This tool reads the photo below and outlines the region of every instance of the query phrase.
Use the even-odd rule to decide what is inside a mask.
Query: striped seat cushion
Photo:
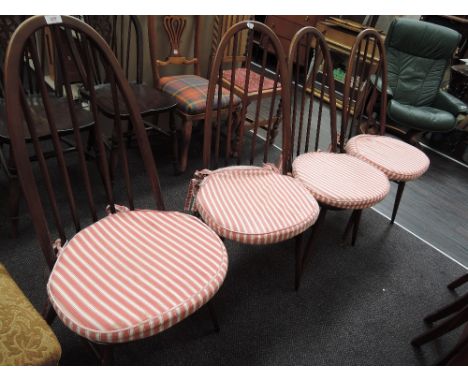
[[[204,113],[206,108],[208,87],[209,81],[202,77],[194,75],[179,75],[175,76],[168,76],[160,78],[161,90],[175,97],[181,109],[188,114],[197,114]],[[221,108],[229,106],[230,96],[230,92],[226,89],[222,88]],[[218,104],[218,92],[216,88],[213,105],[213,108],[216,109]],[[234,94],[233,99],[233,104],[236,105],[240,103],[240,98]]]
[[[409,181],[417,178],[424,174],[428,168],[430,163],[429,158],[419,149],[407,143],[401,141],[397,139],[385,136],[362,134],[354,137],[349,140],[345,148],[346,152],[373,165],[386,174],[390,180],[397,181]]]
[[[74,332],[92,341],[106,343],[120,343],[148,337],[169,328],[194,312],[213,297],[223,282],[227,268],[227,255],[225,247],[217,235],[197,218],[183,213],[146,210],[114,213],[87,227],[74,236],[62,250],[50,276],[47,288],[49,297],[59,317]]]
[[[385,175],[374,167],[350,155],[324,152],[312,152],[298,156],[293,163],[293,176],[300,180],[318,201],[329,206],[346,209],[363,209],[374,205],[383,199],[388,193],[390,189],[389,181]]]
[[[252,70],[249,73],[248,93],[258,93],[260,89],[260,82],[261,76],[257,73]],[[245,87],[246,76],[247,74],[246,68],[236,68],[235,71],[235,86],[239,88],[243,91]],[[263,84],[262,88],[264,92],[268,90],[272,90],[274,87],[274,80],[264,76]],[[231,80],[232,70],[223,70],[223,78],[230,82]],[[277,91],[279,91],[281,87],[279,83],[277,85]]]
[[[283,175],[269,168],[252,167],[248,168],[243,166],[226,168],[215,172],[209,175],[202,181],[196,197],[196,208],[205,222],[222,237],[247,244],[268,244],[283,241],[302,233],[316,221],[319,211],[318,203],[296,180],[291,177]]]

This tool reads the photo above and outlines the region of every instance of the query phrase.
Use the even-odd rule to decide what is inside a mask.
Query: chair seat
[[[260,83],[261,75],[251,70],[249,74],[248,93],[253,93],[257,94],[260,89]],[[246,68],[236,68],[235,71],[235,86],[243,92],[244,91],[247,71]],[[262,89],[263,93],[274,89],[274,85],[275,81],[267,77],[264,77]],[[223,77],[226,81],[230,82],[231,80],[232,70],[223,70]],[[281,90],[280,82],[277,85],[277,91]]]
[[[202,182],[196,197],[196,208],[205,222],[222,237],[247,244],[269,244],[283,241],[302,233],[316,221],[319,211],[318,203],[297,181],[291,177],[283,175],[269,168],[251,167],[240,166],[221,169],[208,175]]]
[[[227,255],[225,247],[217,235],[198,219],[185,213],[139,210],[111,214],[79,232],[64,246],[50,276],[47,289],[51,301],[59,317],[72,331],[95,342],[108,343],[126,342],[154,335],[170,327],[190,315],[211,299],[223,282],[227,268]]]
[[[208,86],[209,82],[208,80],[202,77],[194,75],[179,75],[175,76],[168,76],[160,78],[160,84],[162,91],[176,98],[180,108],[187,114],[197,114],[204,113],[206,108]],[[223,88],[222,91],[221,104],[221,108],[229,106],[230,94],[228,90]],[[216,109],[218,104],[218,92],[216,88],[213,105],[213,109]],[[234,95],[233,104],[236,105],[240,103],[240,98]]]
[[[411,128],[426,131],[439,131],[441,132],[450,130],[455,127],[456,121],[456,117],[447,111],[427,106],[415,106],[402,104],[395,100],[390,100],[387,113],[390,119],[398,124]]]
[[[73,132],[73,127],[69,113],[68,102],[66,97],[57,97],[51,94],[49,98],[52,112],[59,134],[68,134]],[[50,129],[49,125],[42,101],[42,97],[39,95],[28,96],[27,99],[31,111],[36,133],[39,139],[50,136]],[[94,124],[94,119],[91,112],[82,107],[81,103],[75,102],[74,107],[78,124],[83,129],[88,128]],[[9,140],[9,134],[7,129],[5,104],[4,100],[0,100],[0,139]],[[25,139],[29,141],[31,139],[29,130],[25,121],[23,122]]]
[[[401,141],[397,139],[385,136],[362,134],[354,137],[349,140],[345,148],[346,152],[373,165],[386,174],[389,179],[395,181],[409,181],[417,178],[424,174],[428,168],[430,163],[429,158],[419,149],[407,143]]]
[[[386,176],[374,167],[350,155],[324,152],[312,152],[298,156],[293,163],[293,176],[301,181],[304,185],[318,201],[332,207],[347,209],[361,209],[370,207],[383,200],[390,190],[390,185]]]
[[[4,266],[0,263],[0,365],[57,365],[61,356],[61,347],[56,337],[50,328],[23,293],[11,277]]]

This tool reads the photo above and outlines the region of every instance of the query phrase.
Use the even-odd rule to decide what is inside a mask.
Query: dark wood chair
[[[279,88],[278,83],[288,83],[288,76],[286,57],[278,38],[270,28],[260,22],[244,21],[234,25],[225,33],[215,54],[209,82],[204,130],[203,161],[204,169],[196,172],[190,186],[185,209],[198,213],[204,221],[223,238],[246,244],[262,245],[275,243],[297,238],[296,251],[303,250],[302,235],[317,219],[319,212],[318,204],[309,192],[294,179],[286,174],[290,171],[290,128],[289,91],[288,87]],[[260,112],[264,100],[260,89],[253,116],[257,117],[249,123],[245,117],[249,103],[249,82],[251,73],[253,38],[255,32],[263,33],[265,46],[275,54],[277,71],[274,75],[274,90],[268,103],[270,119],[265,133],[259,129]],[[246,79],[242,95],[234,89],[236,71],[232,69],[229,93],[223,96],[222,89],[225,69],[235,67],[236,47],[243,33],[247,33],[246,68]],[[275,101],[281,101],[282,151],[269,144],[272,136]],[[260,85],[264,80],[267,69],[264,65],[258,70]],[[227,113],[220,108],[224,102],[228,103]],[[228,63],[223,59],[227,56],[234,58]]]
[[[49,304],[44,314],[49,324],[57,315],[68,328],[83,338],[105,364],[112,362],[113,345],[152,336],[173,326],[209,302],[221,286],[227,270],[227,255],[225,247],[217,235],[197,218],[180,212],[165,211],[155,162],[136,99],[113,53],[102,37],[88,25],[75,18],[66,16],[34,16],[20,26],[10,42],[5,67],[5,91],[7,119],[18,175],[40,246],[50,271],[47,286]],[[84,144],[73,105],[72,89],[65,70],[63,78],[66,105],[61,112],[69,117],[77,149],[75,157],[65,156],[59,140],[57,120],[51,111],[50,98],[42,74],[42,66],[30,37],[48,27],[54,44],[60,52],[65,46],[80,53],[82,81],[89,93],[89,105],[94,121],[94,141],[96,161],[86,162]],[[25,53],[32,59],[57,160],[56,167],[45,160],[44,149],[31,116],[31,107],[27,101],[20,77],[21,60]],[[125,103],[133,128],[149,190],[157,209],[135,209],[134,184],[120,116],[119,96]],[[104,127],[100,115],[95,89],[97,80],[92,69],[96,64],[104,68],[112,92],[113,124]],[[121,173],[120,183],[112,182],[103,135],[103,128],[111,128],[116,136]],[[27,125],[39,166],[33,169],[27,149],[23,120]],[[119,198],[127,201],[128,207],[116,204]],[[141,183],[138,192],[143,192]]]
[[[366,29],[357,36],[351,52],[345,78],[342,126],[340,140],[340,149],[374,166],[385,174],[389,180],[397,183],[398,187],[391,218],[392,225],[397,213],[406,182],[417,179],[426,172],[429,166],[429,158],[419,149],[400,140],[385,135],[387,99],[387,93],[378,91],[387,88],[387,72],[386,55],[381,35],[375,29]],[[379,111],[376,118],[375,110]]]
[[[291,126],[291,143],[293,160],[292,173],[318,201],[321,208],[318,222],[313,226],[303,258],[296,258],[296,289],[298,288],[305,265],[311,254],[313,242],[328,210],[352,210],[352,214],[343,236],[344,242],[352,227],[352,245],[355,244],[362,210],[371,207],[380,201],[389,193],[390,185],[384,174],[370,165],[350,155],[339,152],[337,144],[337,121],[333,66],[329,49],[322,33],[314,27],[304,27],[298,31],[292,39],[289,54],[289,70],[291,77]],[[327,107],[325,98],[326,94],[329,104]]]
[[[448,305],[429,315],[424,318],[425,322],[431,324],[437,321],[444,319],[440,324],[430,329],[425,333],[414,338],[410,343],[414,346],[419,347],[426,343],[434,340],[458,328],[462,325],[466,325],[457,343],[446,356],[439,361],[437,365],[468,365],[468,294],[467,292],[455,301]],[[468,282],[468,273],[451,282],[447,287],[452,291],[464,284]]]
[[[172,137],[174,166],[177,167],[178,155],[177,138],[172,110],[176,107],[177,101],[171,96],[143,82],[143,71],[144,67],[143,54],[143,32],[139,18],[135,16],[115,15],[111,16],[105,15],[83,16],[84,21],[90,25],[104,38],[115,54],[129,82],[136,99],[146,127],[149,132],[158,132]],[[112,118],[113,107],[112,102],[111,88],[100,68],[95,68],[99,84],[96,87],[96,95],[100,108],[107,117]],[[129,143],[132,136],[132,127],[124,102],[120,101],[121,119],[127,120],[127,138]],[[159,126],[159,115],[165,112],[169,112],[169,131]],[[86,91],[82,92],[86,96]]]
[[[9,199],[8,203],[12,229],[12,235],[16,238],[18,226],[18,218],[21,192],[16,172],[16,167],[14,162],[10,137],[6,122],[6,115],[4,93],[4,62],[6,58],[7,45],[14,31],[26,17],[22,16],[0,16],[0,150],[0,163],[8,177],[9,185]],[[48,58],[48,74],[52,69],[55,74],[54,78],[48,77],[47,90],[51,95],[50,100],[50,105],[59,127],[59,137],[62,144],[67,148],[66,152],[75,150],[74,143],[68,139],[73,130],[69,120],[62,118],[61,112],[67,101],[62,97],[59,79],[62,69],[59,63]],[[31,107],[31,117],[37,128],[38,137],[42,140],[50,139],[50,132],[45,119],[45,113],[35,75],[34,69],[31,65],[30,57],[23,57],[22,79],[25,84],[25,92],[27,101]],[[74,105],[79,126],[83,131],[88,130],[93,126],[91,114],[77,101]],[[46,44],[46,33],[34,36],[39,52],[39,58],[45,65],[46,59],[52,52]],[[32,143],[31,138],[24,124],[26,142]],[[52,149],[46,153],[46,157],[53,157],[54,153]]]
[[[185,16],[163,16],[163,26],[169,40],[170,48],[169,55],[164,60],[159,59],[157,49],[157,42],[160,37],[157,33],[158,19],[162,16],[148,16],[148,31],[150,47],[150,53],[155,87],[176,98],[178,103],[176,114],[182,119],[182,141],[179,159],[179,172],[184,172],[187,166],[189,149],[192,133],[193,124],[205,119],[206,99],[208,80],[200,75],[200,69],[199,56],[201,16],[193,16],[193,27],[190,32],[193,39],[194,52],[192,57],[184,56],[181,50],[181,42],[188,20]],[[193,74],[171,75],[161,76],[160,68],[193,66]],[[227,105],[220,105],[224,108]]]

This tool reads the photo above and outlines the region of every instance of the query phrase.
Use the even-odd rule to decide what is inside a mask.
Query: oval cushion
[[[386,174],[389,179],[395,181],[407,181],[415,179],[425,173],[429,166],[430,162],[426,154],[417,148],[409,144],[394,138],[383,136],[365,134],[361,134],[354,137],[349,140],[345,148],[346,152],[373,165]]]
[[[78,334],[95,342],[112,343],[125,342],[150,336],[167,329],[194,312],[211,299],[223,282],[227,268],[227,253],[224,245],[218,236],[197,218],[183,213],[146,210],[119,212],[106,217],[77,233],[62,250],[48,281],[48,295],[58,315],[69,328]]]
[[[333,207],[348,209],[361,209],[373,206],[384,198],[390,190],[390,185],[386,176],[372,166],[350,155],[345,154],[322,152],[312,152],[298,156],[293,163],[293,176],[300,180],[318,201]]]
[[[212,173],[205,178],[200,186],[196,199],[196,208],[205,222],[222,237],[248,244],[269,244],[283,241],[302,233],[316,221],[319,211],[318,203],[296,180],[268,168],[250,167],[241,166],[222,169]]]

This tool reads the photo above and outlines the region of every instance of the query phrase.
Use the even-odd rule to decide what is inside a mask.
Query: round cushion
[[[346,209],[361,209],[370,207],[383,200],[390,190],[390,185],[386,176],[374,167],[348,154],[321,152],[313,152],[299,155],[293,162],[293,176],[301,181],[303,185],[307,188],[318,201],[329,206]]]
[[[269,244],[283,241],[298,235],[303,232],[315,222],[319,213],[319,207],[316,201],[302,186],[299,182],[291,177],[283,175],[269,168],[249,167],[244,166],[227,168],[214,172],[206,177],[201,184],[196,197],[196,208],[205,222],[222,237],[247,244]]]
[[[220,287],[225,277],[228,262],[226,249],[219,237],[196,217],[184,213],[146,210],[138,210],[111,214],[77,233],[62,249],[48,281],[48,295],[59,317],[72,331],[95,342],[110,343],[126,342],[147,337],[167,329],[194,312],[210,300]]]
[[[428,156],[416,147],[397,139],[385,136],[362,134],[354,137],[349,140],[345,148],[346,152],[373,165],[386,174],[389,179],[395,181],[407,181],[415,179],[425,173],[429,166],[430,162]]]

